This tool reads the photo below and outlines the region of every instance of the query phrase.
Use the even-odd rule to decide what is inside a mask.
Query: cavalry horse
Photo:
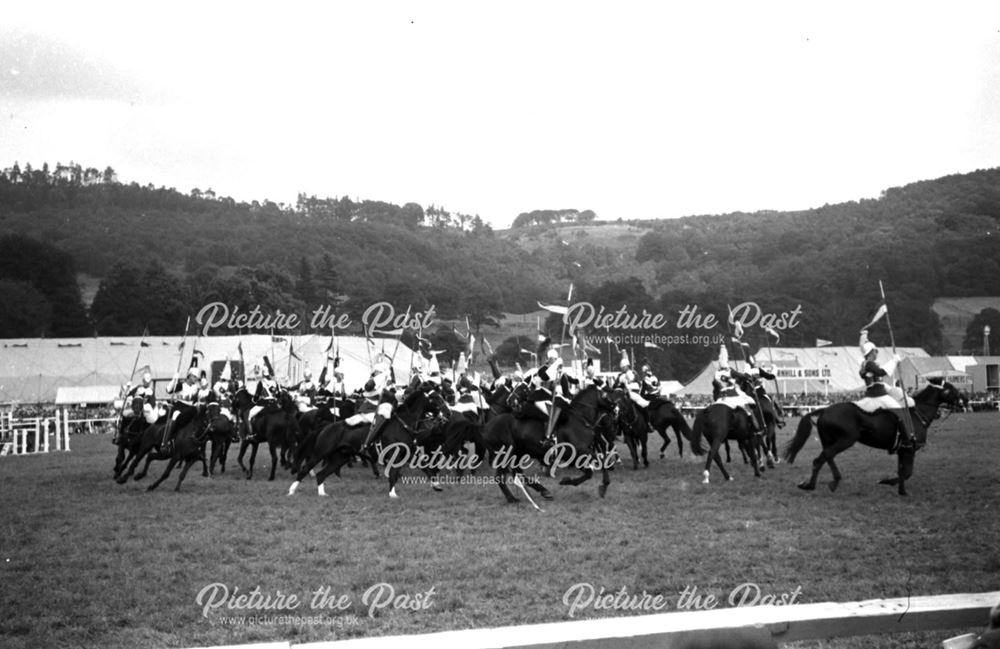
[[[320,496],[326,496],[324,481],[331,474],[340,475],[340,469],[354,457],[366,453],[363,446],[371,425],[366,422],[352,427],[342,420],[324,427],[317,436],[307,460],[303,455],[303,463],[288,491],[289,496],[294,495],[301,481],[321,462],[326,463],[316,474],[317,489]],[[389,448],[409,451],[411,458],[416,442],[425,432],[419,424],[432,406],[432,394],[436,395],[434,384],[424,383],[404,396],[402,403],[395,407],[392,415],[384,422],[377,441],[383,448],[383,457]],[[395,486],[401,472],[400,467],[394,464],[385,470],[389,479],[389,497],[396,498]],[[369,455],[374,472],[378,478],[376,457]],[[429,475],[433,475],[429,470],[424,470]],[[436,483],[435,489],[440,490]]]
[[[203,466],[203,478],[209,475],[205,454],[205,445],[208,439],[210,422],[206,413],[199,411],[196,415],[173,432],[171,446],[166,454],[158,448],[153,459],[168,459],[167,467],[158,479],[148,487],[146,491],[151,491],[157,488],[170,474],[179,463],[183,465],[174,491],[178,491],[188,471],[195,462],[201,461]],[[149,428],[162,437],[163,429],[166,424],[157,423]],[[230,437],[231,431],[226,431],[226,440]]]
[[[705,453],[701,440],[703,436],[709,441],[710,447],[703,472],[703,484],[709,484],[710,467],[713,459],[727,481],[732,479],[721,460],[719,450],[727,439],[735,439],[742,451],[748,455],[756,478],[761,476],[757,453],[759,438],[751,432],[749,416],[742,407],[734,408],[723,403],[713,403],[698,413],[695,418],[690,440],[694,454],[699,456]]]
[[[581,475],[576,478],[563,478],[559,484],[577,486],[592,477],[595,466],[601,468],[603,480],[598,490],[601,497],[605,496],[610,480],[608,469],[614,458],[614,428],[612,421],[613,404],[597,386],[589,386],[579,392],[561,413],[553,434],[555,445],[551,445],[546,438],[546,422],[536,417],[519,417],[511,413],[502,413],[491,419],[482,430],[482,441],[496,472],[499,487],[509,504],[519,502],[507,485],[509,477],[531,501],[521,480],[526,463],[534,459],[549,467],[552,474],[561,466],[570,465],[581,469]],[[528,481],[528,485],[546,499],[552,499],[551,493],[538,481]],[[567,461],[562,457],[568,451],[571,457]]]
[[[252,422],[246,420],[253,405],[252,398],[245,388],[241,388],[232,397],[233,409],[247,434],[241,435],[241,444],[237,459],[238,464],[245,474],[246,479],[252,479],[254,465],[259,444],[266,441],[270,452],[271,462],[269,481],[273,481],[279,460],[278,448],[280,448],[280,464],[287,469],[291,464],[288,458],[292,451],[298,430],[297,411],[293,400],[288,392],[283,390],[279,393],[275,404],[266,406],[263,410],[256,414]],[[248,467],[244,465],[243,460],[247,447],[253,445]]]
[[[780,462],[776,439],[776,431],[779,425],[785,425],[780,415],[780,409],[766,392],[762,386],[754,385],[753,381],[745,377],[737,378],[737,383],[742,391],[753,399],[755,403],[754,410],[754,416],[758,419],[758,423],[763,427],[761,443],[759,449],[762,459],[766,459],[768,468],[774,468],[775,464]]]
[[[117,481],[135,457],[139,450],[143,432],[150,426],[143,416],[142,407],[145,400],[141,397],[132,398],[131,411],[127,414],[123,414],[119,420],[112,442],[117,446],[117,450],[113,477]]]
[[[346,419],[354,414],[356,409],[356,402],[349,398],[340,399],[330,395],[317,396],[314,400],[314,407],[299,415],[298,420],[299,437],[291,464],[292,473],[298,473],[302,463],[312,452],[319,434],[327,426]]]
[[[899,495],[906,496],[905,481],[912,476],[915,453],[926,441],[927,430],[932,422],[939,417],[942,407],[950,410],[962,405],[962,396],[952,384],[933,380],[913,398],[914,405],[908,409],[917,445],[901,445],[898,436],[898,418],[890,411],[878,411],[873,414],[867,413],[851,402],[837,403],[804,416],[801,420],[794,437],[787,445],[784,452],[785,458],[789,463],[793,462],[809,437],[815,424],[823,449],[813,462],[811,477],[798,485],[801,489],[814,491],[820,469],[828,463],[834,478],[829,487],[832,492],[839,486],[842,476],[834,461],[834,457],[858,442],[867,446],[892,452],[895,448],[898,458],[897,477],[882,479],[879,484],[897,485]]]
[[[660,458],[665,457],[665,450],[670,442],[666,428],[673,428],[678,445],[679,456],[683,454],[683,437],[690,437],[691,432],[686,420],[678,408],[669,400],[654,398],[647,408],[640,408],[624,389],[616,388],[612,394],[612,399],[615,404],[615,422],[627,445],[633,460],[633,469],[638,469],[640,454],[645,468],[649,466],[647,454],[648,435],[651,428],[661,435],[664,441],[660,451]]]

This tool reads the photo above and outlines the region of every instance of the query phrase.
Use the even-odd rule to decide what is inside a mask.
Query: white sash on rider
[[[345,419],[345,423],[349,426],[357,426],[363,424],[370,424],[374,422],[375,412],[369,412],[367,413],[359,413]]]
[[[644,398],[638,393],[630,390],[629,395],[630,399],[637,405],[643,408],[649,407],[650,402]]]
[[[461,401],[450,407],[451,411],[465,414],[466,413],[478,413],[479,408],[475,402],[469,401]]]

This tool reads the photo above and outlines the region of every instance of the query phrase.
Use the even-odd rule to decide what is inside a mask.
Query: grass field
[[[1000,414],[957,414],[931,430],[928,448],[919,453],[908,499],[876,482],[895,471],[895,457],[862,446],[847,451],[839,462],[845,478],[838,492],[797,490],[820,446],[810,439],[796,465],[782,465],[759,480],[736,458],[731,466],[736,480],[725,484],[714,470],[712,485],[700,484],[701,460],[678,459],[673,443],[666,458],[637,471],[619,465],[606,499],[599,499],[595,482],[578,488],[551,486],[556,498],[540,514],[526,505],[507,506],[495,485],[450,485],[437,494],[426,485],[402,485],[397,502],[386,497],[385,485],[359,466],[327,481],[328,498],[320,498],[308,480],[294,497],[287,497],[288,473],[269,483],[259,457],[255,480],[242,480],[231,453],[229,472],[210,481],[193,470],[178,494],[173,476],[154,493],[144,491],[165,465],[156,462],[145,481],[119,486],[111,480],[114,449],[108,436],[74,437],[70,453],[0,458],[0,640],[2,647],[178,647],[279,640],[302,641],[569,620],[564,595],[573,584],[665,596],[668,611],[677,609],[679,592],[689,587],[724,601],[739,584],[754,583],[767,595],[793,594],[799,603],[1000,590],[1000,470],[997,466]],[[966,630],[799,644],[803,647],[928,647]],[[271,610],[205,609],[198,595],[213,584],[270,598]],[[370,612],[365,593],[382,582],[396,605]],[[642,613],[584,608],[572,618]],[[317,591],[335,606],[320,610]],[[302,601],[294,608],[286,597],[294,594]]]

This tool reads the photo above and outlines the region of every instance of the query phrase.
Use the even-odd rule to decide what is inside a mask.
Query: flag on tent
[[[466,357],[465,352],[460,352],[458,360],[455,366],[455,374],[456,378],[467,373],[468,369],[468,362]]]
[[[231,365],[229,360],[227,359],[224,367],[219,376],[219,380],[226,381],[230,381],[232,377],[232,370]]]
[[[280,343],[285,342],[285,338],[283,337],[271,335],[271,342],[274,343]]]
[[[149,373],[151,374],[151,368],[148,364],[137,369],[132,378],[138,377],[142,377],[144,374]]]
[[[293,342],[291,338],[289,340],[289,351],[290,357],[300,361],[302,360],[300,356],[294,351],[293,346]]]
[[[883,317],[887,314],[887,306],[884,299],[877,308],[873,317],[869,323],[865,325],[862,329],[869,329],[875,324]]]
[[[820,347],[832,345],[832,341],[817,338],[816,341],[816,347]]]

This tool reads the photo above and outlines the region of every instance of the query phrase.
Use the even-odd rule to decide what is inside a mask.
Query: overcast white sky
[[[122,181],[191,190],[212,188],[220,195],[293,204],[298,193],[437,205],[482,217],[504,228],[522,211],[562,208],[593,209],[601,219],[655,218],[767,209],[797,209],[876,196],[889,186],[1000,165],[1000,2],[520,2],[126,2],[53,0],[41,3],[2,2],[0,38],[0,166],[66,162],[117,170]]]

